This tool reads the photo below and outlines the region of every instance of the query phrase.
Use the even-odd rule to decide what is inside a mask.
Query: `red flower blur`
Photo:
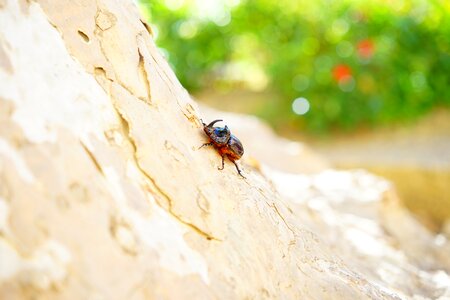
[[[375,48],[373,41],[369,39],[363,39],[365,40],[361,40],[357,45],[357,51],[359,56],[364,59],[369,59],[373,56]]]
[[[350,79],[352,75],[352,71],[350,67],[344,64],[339,64],[334,67],[332,71],[334,79],[338,82],[344,82]]]

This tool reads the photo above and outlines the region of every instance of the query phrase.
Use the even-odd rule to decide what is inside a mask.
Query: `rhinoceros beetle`
[[[207,125],[202,121],[204,131],[209,138],[209,142],[202,145],[199,149],[205,146],[213,146],[218,151],[222,158],[222,165],[218,170],[224,170],[224,161],[226,155],[228,158],[235,166],[239,175],[244,178],[244,177],[236,162],[238,160],[242,157],[244,153],[244,149],[239,139],[231,133],[230,129],[225,124],[225,127],[213,127],[215,123],[223,121],[219,119],[213,121]]]

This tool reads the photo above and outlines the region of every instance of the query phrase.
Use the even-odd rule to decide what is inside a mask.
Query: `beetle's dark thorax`
[[[227,145],[227,143],[229,140],[231,135],[230,131],[227,126],[223,127],[208,127],[205,130],[211,140],[215,145],[219,147]]]

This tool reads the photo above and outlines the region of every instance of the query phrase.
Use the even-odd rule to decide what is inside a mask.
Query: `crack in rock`
[[[152,185],[161,196],[167,201],[168,205],[168,209],[166,209],[170,214],[180,222],[194,230],[197,233],[209,240],[221,241],[221,240],[209,234],[200,228],[195,225],[184,220],[173,211],[173,202],[170,196],[157,185],[153,177],[150,176],[147,171],[142,168],[137,157],[137,148],[136,144],[134,140],[130,134],[129,127],[129,123],[120,111],[120,110],[115,107],[116,110],[122,120],[127,126],[125,134],[127,139],[132,146],[133,150],[133,156],[136,166],[143,176],[150,181]],[[160,207],[165,208],[157,202]]]

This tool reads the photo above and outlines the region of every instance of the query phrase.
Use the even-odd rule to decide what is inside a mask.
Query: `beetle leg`
[[[198,148],[198,150],[205,146],[211,146],[214,144],[211,142],[207,143],[205,143]]]
[[[218,170],[223,170],[224,168],[224,163],[225,155],[222,155],[222,164],[221,168],[218,168]]]
[[[235,161],[230,159],[232,161],[236,168],[239,174],[242,178],[246,179],[246,177],[242,175],[241,171],[238,166],[236,162]]]

